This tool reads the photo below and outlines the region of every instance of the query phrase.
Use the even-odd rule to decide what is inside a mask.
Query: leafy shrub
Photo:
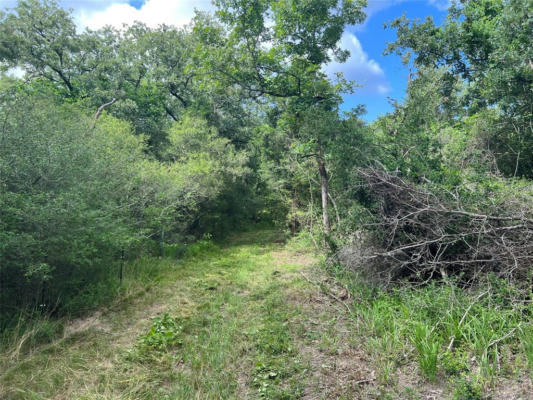
[[[441,364],[443,369],[446,374],[455,376],[468,371],[469,368],[466,357],[468,355],[463,353],[457,352],[447,352],[442,355],[441,360]]]
[[[144,136],[134,135],[129,124],[104,113],[95,126],[82,108],[71,103],[61,104],[45,94],[26,93],[22,88],[14,85],[0,94],[0,118],[4,121],[0,154],[0,280],[0,303],[4,306],[0,315],[0,331],[13,324],[20,310],[35,309],[44,314],[80,314],[111,299],[116,292],[119,284],[117,268],[123,255],[130,259],[141,256],[151,250],[168,257],[177,258],[185,253],[184,245],[167,243],[182,240],[196,219],[200,204],[216,198],[225,187],[226,183],[246,174],[246,154],[235,149],[227,139],[221,138],[202,118],[188,117],[171,129],[169,146],[162,161],[147,155],[148,148]],[[207,251],[214,246],[207,240],[188,247],[187,252],[192,255]]]

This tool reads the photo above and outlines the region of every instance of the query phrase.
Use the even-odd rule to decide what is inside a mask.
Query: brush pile
[[[377,168],[365,168],[358,171],[368,192],[375,202],[375,222],[366,227],[369,233],[360,248],[358,263],[388,281],[403,279],[423,281],[445,276],[461,276],[464,281],[473,281],[488,272],[514,279],[526,277],[533,263],[533,203],[524,190],[501,198],[489,194],[479,197],[477,203],[467,196],[468,190],[450,192],[441,188],[437,191],[429,181],[424,184],[415,185],[393,173]],[[351,265],[349,252],[345,250],[339,257]]]

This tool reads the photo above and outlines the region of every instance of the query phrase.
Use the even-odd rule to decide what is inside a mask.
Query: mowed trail
[[[5,368],[0,377],[0,399],[319,399],[368,398],[364,393],[376,378],[357,342],[356,330],[346,308],[338,301],[344,292],[316,266],[317,261],[310,246],[299,244],[286,245],[277,231],[257,231],[238,235],[221,246],[206,244],[197,254],[180,261],[166,259],[146,261],[160,264],[164,272],[159,277],[108,308],[83,319],[69,322],[63,338],[36,350],[31,354],[18,354],[4,364]],[[156,339],[169,334],[173,339],[168,345],[155,346],[145,339],[153,334]],[[166,316],[174,325],[162,328],[153,319]]]

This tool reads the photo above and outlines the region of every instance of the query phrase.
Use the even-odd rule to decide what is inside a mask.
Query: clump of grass
[[[426,325],[422,323],[416,323],[412,332],[411,340],[417,352],[418,363],[421,371],[430,381],[434,381],[436,377],[438,356],[441,342],[438,336],[434,334],[432,330]]]
[[[187,258],[192,258],[202,256],[208,256],[219,250],[219,247],[212,241],[210,236],[208,236],[203,239],[195,242],[187,246],[184,251],[184,256]]]
[[[42,316],[38,317],[25,317],[21,315],[15,328],[10,331],[4,331],[0,336],[0,370],[5,369],[20,358],[34,351],[35,349],[53,342],[63,334],[65,327],[63,319],[53,320]]]
[[[286,247],[291,250],[299,252],[305,251],[306,252],[311,249],[316,248],[317,242],[313,235],[307,231],[302,231],[297,234],[291,237],[288,241]]]
[[[521,345],[527,361],[530,372],[533,374],[533,325],[528,325],[523,328],[522,329],[520,337]]]

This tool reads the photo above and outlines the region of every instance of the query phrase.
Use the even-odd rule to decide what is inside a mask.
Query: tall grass
[[[531,322],[533,307],[513,284],[490,276],[483,286],[468,288],[463,288],[452,282],[435,282],[420,287],[407,284],[385,289],[370,286],[353,272],[339,267],[331,267],[331,271],[349,290],[354,300],[353,307],[360,324],[360,333],[366,337],[366,348],[385,368],[391,360],[399,367],[405,361],[405,355],[411,354],[410,359],[416,361],[421,375],[433,382],[439,375],[453,382],[456,376],[466,376],[467,382],[479,382],[487,388],[505,371],[519,371],[528,367],[533,372],[533,329]]]
[[[76,298],[63,306],[64,312],[60,315],[50,315],[44,314],[35,309],[28,309],[19,313],[6,328],[0,332],[0,369],[12,363],[22,355],[30,353],[41,346],[50,343],[64,335],[65,324],[71,319],[83,317],[98,308],[107,307],[119,307],[130,299],[142,295],[163,279],[169,271],[179,265],[175,259],[165,258],[144,257],[133,261],[125,262],[121,267],[122,273],[117,266],[112,267],[98,284],[89,285],[75,297]]]
[[[430,327],[422,323],[416,323],[413,330],[411,338],[410,338],[417,352],[418,364],[421,371],[430,381],[434,381],[436,377],[438,356],[441,344],[438,335],[435,335]]]
[[[529,325],[525,326],[522,330],[520,335],[520,339],[523,351],[525,355],[530,371],[533,372],[533,325]]]

